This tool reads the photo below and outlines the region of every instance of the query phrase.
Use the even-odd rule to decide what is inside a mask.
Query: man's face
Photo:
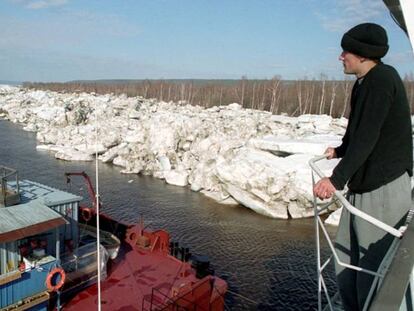
[[[362,62],[363,58],[357,55],[347,51],[343,51],[339,56],[339,60],[343,63],[344,71],[345,74],[358,74],[360,66]]]

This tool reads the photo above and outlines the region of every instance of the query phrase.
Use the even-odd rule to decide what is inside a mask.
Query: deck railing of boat
[[[414,273],[413,269],[414,261],[414,246],[412,242],[414,238],[414,221],[411,221],[414,213],[412,206],[407,218],[406,224],[397,229],[363,212],[351,205],[340,191],[335,191],[333,198],[330,202],[319,205],[315,196],[313,200],[315,223],[317,262],[318,306],[318,310],[342,310],[339,294],[338,292],[331,296],[328,290],[323,273],[333,258],[338,265],[361,272],[370,274],[375,277],[363,310],[413,310],[414,286]],[[377,272],[372,271],[356,266],[341,262],[339,258],[333,243],[323,222],[321,215],[326,213],[331,205],[339,203],[353,215],[361,218],[395,237]],[[326,155],[315,157],[308,162],[312,170],[312,184],[315,185],[315,174],[320,178],[326,177],[315,163],[326,158]],[[322,263],[321,254],[321,241],[320,232],[325,237],[332,255]],[[322,293],[324,293],[326,300],[325,307],[322,309]]]
[[[19,182],[17,170],[0,165],[0,175],[1,179],[0,183],[1,183],[0,195],[2,202],[0,202],[4,206],[6,206],[7,197],[11,195],[9,194],[8,193],[8,184],[9,180],[14,179],[16,184],[16,188],[15,191],[16,195],[19,195],[20,191],[19,186]]]
[[[188,310],[188,306],[194,307],[190,310],[196,310],[196,304],[188,300],[183,297],[179,297],[175,300],[171,299],[168,295],[164,293],[160,290],[156,288],[152,288],[151,298],[146,299],[144,298],[142,302],[142,311],[151,311],[156,310],[158,311],[171,310],[172,305],[175,308],[172,310],[183,311]],[[177,300],[179,300],[186,303],[186,307],[181,307],[183,306],[178,305]],[[163,297],[163,301],[156,302],[159,296]],[[146,308],[146,303],[149,303],[149,309]],[[181,295],[184,296],[186,295]]]
[[[151,297],[143,297],[141,310],[144,311],[154,311],[152,310],[161,311],[173,310],[176,311],[193,311],[202,310],[206,311],[211,310],[211,306],[208,310],[198,305],[198,303],[185,298],[190,292],[185,292],[177,296],[172,299],[167,292],[166,294],[161,290],[156,288],[152,288]],[[205,284],[206,282],[210,282],[210,279],[206,279],[200,283],[194,288],[191,289],[191,292],[195,292],[199,288]],[[215,304],[216,300],[225,299],[219,291],[217,297],[214,301],[210,301],[210,306]],[[217,290],[217,288],[213,286],[213,291]],[[186,306],[181,306],[184,304]]]
[[[64,290],[66,291],[83,288],[97,282],[97,253],[96,242],[92,242],[78,247],[73,251],[69,251],[61,255],[61,261],[60,265],[64,270],[66,274],[66,280]],[[101,256],[101,263],[99,266],[101,270],[101,275],[102,279],[106,278],[108,254],[104,247],[101,244],[100,248]]]

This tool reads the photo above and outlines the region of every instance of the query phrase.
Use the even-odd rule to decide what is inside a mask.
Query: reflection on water
[[[314,241],[314,219],[294,220],[287,221],[270,219],[240,206],[223,206],[189,189],[168,185],[163,181],[148,176],[126,175],[119,174],[119,168],[110,165],[100,164],[100,192],[105,212],[124,222],[136,222],[142,214],[146,223],[152,228],[163,228],[169,231],[173,239],[183,246],[189,247],[193,253],[201,253],[209,256],[216,273],[228,281],[230,291],[226,303],[229,310],[311,310],[317,307],[316,263]],[[88,197],[83,180],[74,178],[70,188],[66,183],[63,174],[68,171],[85,171],[92,177],[95,173],[95,163],[85,162],[68,162],[57,160],[50,153],[36,150],[35,134],[22,131],[19,126],[6,121],[0,121],[0,164],[19,169],[20,178],[31,179],[64,190],[75,192],[81,191],[84,197]]]

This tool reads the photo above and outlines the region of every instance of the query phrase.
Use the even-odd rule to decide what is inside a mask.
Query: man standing
[[[338,60],[342,61],[345,74],[354,74],[357,79],[352,90],[351,99],[351,111],[347,128],[340,147],[326,149],[327,159],[342,158],[329,178],[323,178],[314,187],[314,194],[323,199],[331,197],[336,189],[341,190],[348,183],[348,199],[353,206],[391,226],[398,226],[403,222],[411,206],[411,194],[410,179],[412,175],[413,157],[411,115],[404,86],[398,74],[394,68],[381,62],[381,58],[388,52],[388,40],[386,32],[381,26],[371,23],[364,23],[354,27],[344,34],[341,43],[343,50]],[[352,215],[345,208],[341,216],[335,246],[341,261],[376,272],[392,241],[392,237],[369,223]],[[345,310],[363,310],[373,279],[372,275],[335,265],[339,289]]]

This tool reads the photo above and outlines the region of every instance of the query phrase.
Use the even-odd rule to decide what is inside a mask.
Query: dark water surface
[[[100,192],[105,211],[116,219],[131,223],[136,222],[142,214],[149,227],[154,229],[163,228],[170,232],[172,238],[195,253],[208,255],[217,274],[228,282],[230,291],[226,300],[227,310],[315,310],[317,306],[316,264],[313,219],[293,220],[275,220],[257,214],[241,206],[232,207],[220,205],[202,195],[185,188],[168,185],[162,180],[146,176],[120,174],[118,167],[100,163]],[[55,159],[52,153],[36,150],[36,134],[23,131],[20,126],[4,121],[0,121],[0,164],[17,169],[21,179],[29,179],[64,190],[79,193],[79,188],[85,189],[83,180],[79,179],[69,188],[65,181],[63,174],[68,171],[86,171],[94,180],[95,170],[95,162],[68,162]],[[85,191],[84,197],[88,197]]]

